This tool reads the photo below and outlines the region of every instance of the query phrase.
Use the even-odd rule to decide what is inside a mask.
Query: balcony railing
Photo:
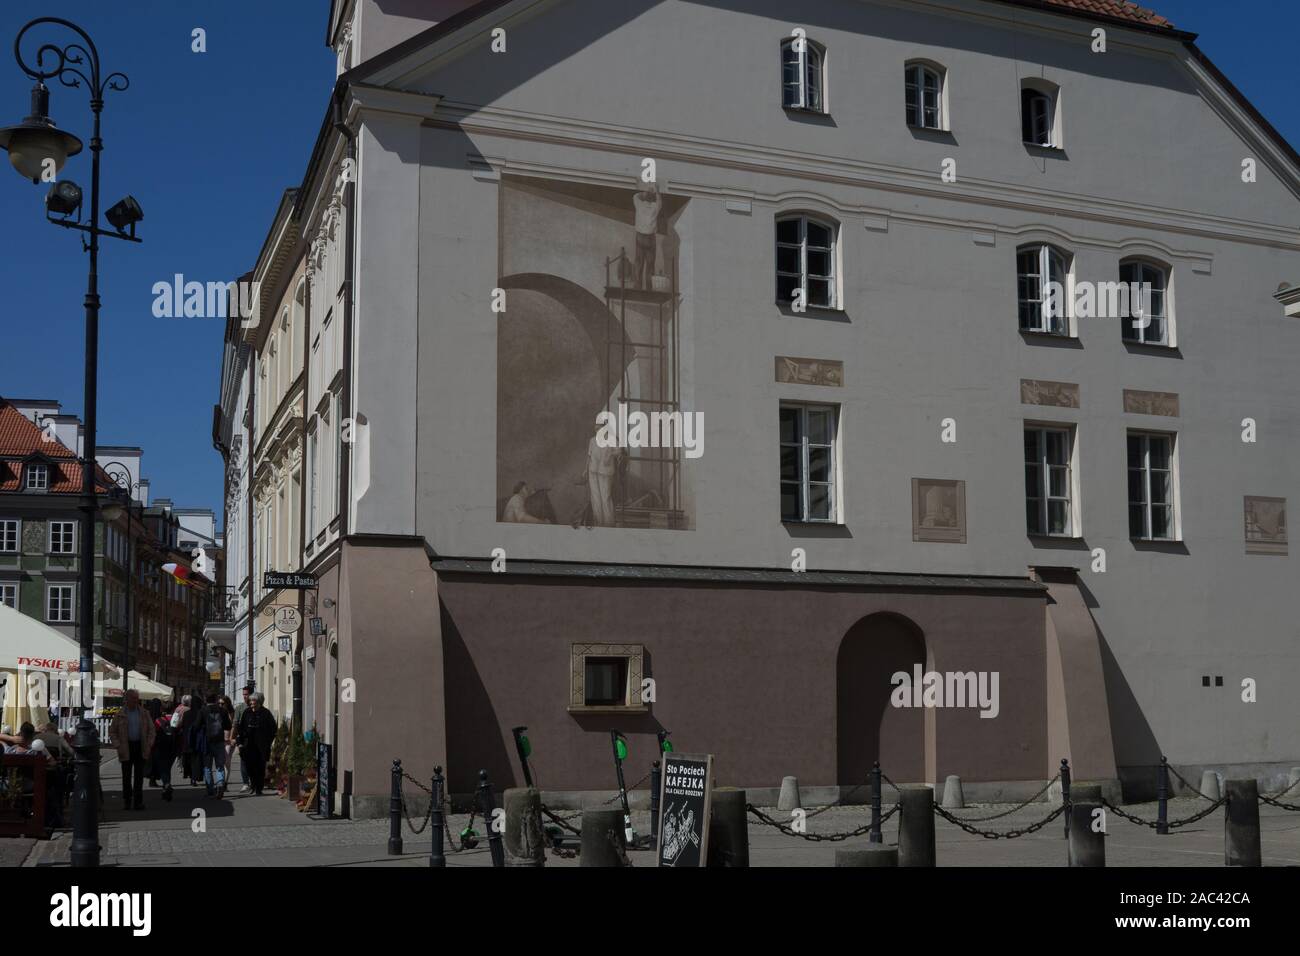
[[[240,601],[237,589],[233,587],[227,587],[213,586],[211,590],[211,598],[207,618],[207,623],[226,624],[235,624],[238,618]]]

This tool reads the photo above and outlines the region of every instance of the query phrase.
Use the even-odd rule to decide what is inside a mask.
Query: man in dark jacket
[[[275,718],[264,706],[264,695],[260,691],[250,694],[248,709],[240,716],[237,731],[237,742],[240,747],[241,761],[248,766],[251,784],[255,795],[261,795],[265,784],[265,771],[270,755],[277,728]]]

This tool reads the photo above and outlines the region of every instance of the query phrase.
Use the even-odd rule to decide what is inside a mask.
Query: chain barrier
[[[971,825],[960,818],[954,816],[937,804],[932,804],[932,808],[937,815],[956,825],[966,832],[975,835],[988,839],[1013,839],[1036,832],[1054,820],[1066,810],[1066,803],[1059,806],[1043,819],[1027,826],[1006,831],[985,831]]]
[[[1213,798],[1211,798],[1193,785],[1172,766],[1167,764],[1167,769],[1175,777],[1188,789],[1200,797],[1213,802]]]
[[[746,804],[747,811],[757,818],[761,823],[774,828],[787,835],[797,837],[812,842],[839,842],[854,837],[869,833],[872,827],[870,822],[852,831],[834,834],[801,833],[796,831],[788,824],[781,823],[766,814],[751,804]],[[882,814],[880,820],[882,824],[901,809],[901,804],[896,804],[887,812]]]
[[[1297,805],[1283,802],[1260,792],[1259,799],[1265,803],[1285,810],[1300,812],[1300,805]]]
[[[870,786],[869,782],[860,784],[851,789],[848,793],[841,796],[837,801],[806,813],[805,819],[817,816],[835,807],[848,805],[846,801],[864,787]]]
[[[420,835],[429,825],[432,813],[432,800],[430,799],[424,818],[418,828],[412,823],[407,804],[406,796],[404,791],[400,791],[401,805],[402,812],[408,827],[414,835]],[[413,783],[431,797],[432,791],[415,778],[403,771],[402,775],[404,779]]]
[[[985,822],[1011,815],[1035,802],[1048,791],[1053,784],[1060,780],[1059,773],[1046,784],[1042,789],[1019,805],[1008,810],[990,815],[978,817],[961,817],[960,819],[969,823]]]
[[[1169,831],[1199,821],[1228,802],[1227,796],[1216,801],[1212,802],[1210,806],[1188,818],[1176,821],[1168,821],[1166,825]],[[1159,821],[1150,821],[1130,814],[1102,798],[1101,805],[1132,823],[1154,829],[1159,826]]]
[[[567,821],[580,816],[582,811],[577,811],[566,818],[561,818],[546,806],[542,804],[541,811],[551,820],[562,828],[576,835],[580,835],[580,830],[570,825]]]

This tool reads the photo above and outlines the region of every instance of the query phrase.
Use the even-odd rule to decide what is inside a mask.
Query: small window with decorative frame
[[[633,644],[572,643],[570,659],[570,696],[568,708],[569,712],[621,712],[634,713],[647,712],[649,700],[644,692],[644,645]]]

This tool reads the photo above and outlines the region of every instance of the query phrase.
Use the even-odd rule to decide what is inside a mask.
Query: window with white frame
[[[1143,344],[1170,345],[1167,293],[1168,272],[1163,266],[1148,260],[1130,259],[1120,262],[1120,282],[1127,287],[1128,313],[1122,320],[1122,336],[1124,340]]]
[[[0,583],[0,603],[13,609],[17,610],[18,585],[15,581],[14,582]]]
[[[1071,537],[1075,535],[1072,512],[1072,432],[1069,428],[1026,426],[1024,433],[1027,532],[1032,535]]]
[[[1136,432],[1130,431],[1127,438],[1129,522],[1130,537],[1139,540],[1174,540],[1176,536],[1174,469],[1174,437],[1169,434]]]
[[[782,403],[780,407],[780,476],[781,520],[792,522],[837,522],[836,470],[837,466],[837,416],[838,406]]]
[[[943,90],[944,76],[941,71],[926,63],[908,63],[905,67],[905,108],[907,124],[912,127],[937,130],[946,129],[946,118],[943,114]]]
[[[807,110],[824,114],[824,48],[803,37],[792,37],[783,41],[781,49],[783,101],[784,108]]]
[[[0,553],[15,553],[19,550],[20,534],[20,521],[16,519],[1,519],[0,524]]]
[[[1019,325],[1021,331],[1069,335],[1068,291],[1067,286],[1068,260],[1065,252],[1047,244],[1039,244],[1020,248],[1017,252],[1017,290]]]
[[[76,522],[70,521],[51,521],[49,525],[49,552],[53,554],[70,554],[75,552],[75,538]]]
[[[1021,90],[1021,107],[1022,139],[1025,144],[1042,147],[1060,147],[1057,115],[1058,89],[1046,81],[1026,81]]]
[[[836,265],[837,224],[802,215],[780,217],[776,222],[776,264],[777,300],[783,303],[794,303],[797,297],[804,305],[822,308],[838,308]]]
[[[27,491],[47,491],[49,486],[49,470],[47,464],[37,463],[27,465],[25,487]]]
[[[48,585],[47,589],[46,620],[51,623],[72,623],[74,619],[74,585]]]

